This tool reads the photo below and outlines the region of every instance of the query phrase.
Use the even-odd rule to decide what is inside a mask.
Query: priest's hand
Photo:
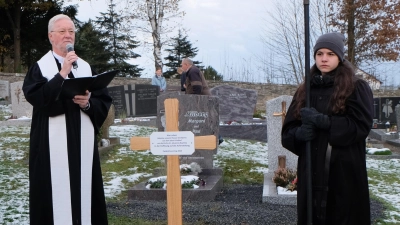
[[[78,56],[75,53],[75,51],[71,51],[69,52],[68,52],[64,59],[64,60],[61,71],[59,72],[61,76],[65,79],[71,71],[72,67],[72,63],[78,60]]]
[[[86,109],[87,110],[90,106],[89,100],[90,98],[90,93],[87,89],[85,95],[78,95],[74,96],[73,101],[74,103],[79,105],[82,109]]]

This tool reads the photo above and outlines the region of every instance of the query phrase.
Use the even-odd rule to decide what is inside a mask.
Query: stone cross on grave
[[[132,104],[133,100],[133,98],[132,97],[135,92],[135,90],[132,90],[132,89],[131,85],[127,85],[124,87],[127,87],[127,90],[124,90],[124,95],[128,97],[129,107],[127,110],[127,114],[130,115],[134,115],[134,109]]]
[[[280,112],[275,112],[274,111],[273,116],[282,116],[282,126],[286,116],[286,101],[282,101],[282,111]]]
[[[167,157],[167,205],[168,225],[182,225],[182,191],[179,164],[179,155],[172,155],[166,153]],[[151,135],[161,133],[168,134],[168,132],[181,133],[185,132],[179,132],[178,124],[179,106],[178,99],[167,99],[164,101],[165,109],[166,127],[165,132],[156,132]],[[201,149],[212,150],[216,148],[216,137],[213,135],[209,135],[205,136],[194,136],[194,148]],[[146,150],[150,149],[153,153],[153,147],[155,150],[155,145],[152,143],[153,139],[146,137],[132,137],[130,141],[130,146],[131,150]]]

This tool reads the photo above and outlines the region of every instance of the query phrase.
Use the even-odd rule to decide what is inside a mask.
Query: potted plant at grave
[[[281,187],[288,190],[292,192],[296,190],[297,190],[297,172],[294,170],[286,168],[278,168],[275,172],[274,170],[274,175],[272,179],[274,183],[275,183],[277,187]]]

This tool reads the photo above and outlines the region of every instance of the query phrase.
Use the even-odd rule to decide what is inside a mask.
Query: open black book
[[[115,70],[113,71],[105,72],[103,73],[88,77],[83,77],[67,79],[63,83],[61,92],[59,96],[59,99],[73,99],[75,95],[84,95],[87,89],[90,93],[91,92],[105,88],[106,88],[116,75],[118,74],[119,70]]]

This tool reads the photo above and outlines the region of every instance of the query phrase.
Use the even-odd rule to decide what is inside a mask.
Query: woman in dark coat
[[[306,173],[305,145],[307,141],[311,141],[311,149],[313,213],[313,224],[320,225],[328,224],[337,225],[365,225],[370,224],[370,205],[366,164],[366,139],[371,129],[373,110],[373,96],[369,85],[364,81],[355,77],[353,66],[349,62],[344,60],[344,36],[339,33],[329,33],[319,37],[314,48],[314,57],[316,62],[311,69],[310,108],[305,108],[305,83],[301,84],[295,94],[286,116],[282,130],[282,145],[290,151],[299,156],[298,161],[298,183],[297,192],[298,224],[307,224],[307,192],[306,177],[310,175]]]

